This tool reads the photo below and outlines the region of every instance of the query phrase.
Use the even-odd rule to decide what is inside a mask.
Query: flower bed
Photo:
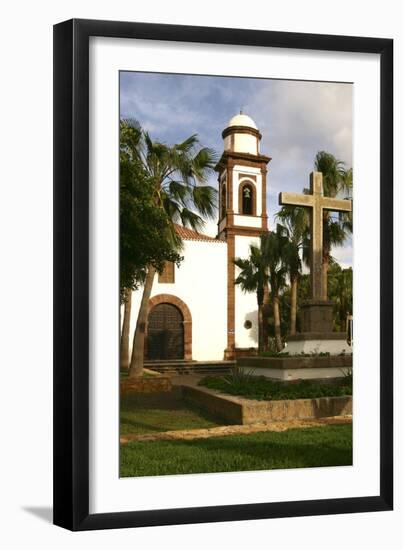
[[[274,381],[262,376],[247,376],[239,377],[230,376],[218,377],[208,376],[199,381],[199,385],[207,388],[216,390],[226,394],[240,396],[256,400],[287,400],[352,395],[352,384],[351,377],[347,376],[339,382],[335,384],[319,384],[305,380],[289,384]]]

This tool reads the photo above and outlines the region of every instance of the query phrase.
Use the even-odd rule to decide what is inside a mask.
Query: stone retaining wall
[[[130,378],[121,380],[120,385],[120,390],[122,396],[129,393],[149,393],[166,392],[170,392],[172,388],[172,383],[170,377],[160,376],[151,376],[153,377],[139,378]]]
[[[347,355],[331,356],[302,356],[262,357],[249,357],[237,358],[237,366],[256,368],[294,369],[315,368],[331,368],[348,369],[352,367],[352,355],[345,354]]]
[[[228,397],[208,389],[190,386],[182,386],[182,395],[185,400],[210,413],[219,419],[231,424],[243,424],[242,420],[243,416],[242,411],[242,406],[235,399],[227,398]]]
[[[183,395],[184,399],[228,422],[234,424],[251,424],[259,422],[270,422],[294,419],[309,419],[348,415],[352,415],[352,396],[332,397],[326,397],[310,399],[283,400],[273,401],[260,401],[247,399],[240,397],[221,394],[213,390],[197,387],[183,386]]]

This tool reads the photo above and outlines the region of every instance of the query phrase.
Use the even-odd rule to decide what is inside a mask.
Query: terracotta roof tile
[[[202,241],[219,243],[223,243],[224,241],[212,237],[195,231],[191,229],[182,226],[178,224],[174,224],[176,233],[183,239],[185,240]]]

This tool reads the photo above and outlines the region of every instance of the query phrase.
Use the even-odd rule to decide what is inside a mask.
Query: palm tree
[[[342,269],[342,270],[339,276],[337,289],[338,291],[337,302],[339,318],[340,330],[344,330],[348,315],[352,315],[353,311],[353,299],[352,295],[353,277],[353,273],[352,268]]]
[[[347,317],[353,313],[352,287],[353,283],[353,271],[351,267],[343,269],[337,262],[331,262],[329,270],[329,297],[334,303],[334,323],[336,331],[344,331],[345,329]]]
[[[273,231],[264,236],[261,243],[263,262],[267,266],[271,293],[273,304],[274,328],[276,349],[279,353],[283,347],[281,335],[280,300],[280,291],[286,286],[286,277],[290,268],[289,263],[291,254],[290,251],[290,241],[280,226],[278,225],[275,232]]]
[[[120,365],[122,369],[127,370],[129,367],[129,344],[130,322],[131,309],[132,289],[125,289],[123,297],[124,307],[124,311],[122,327],[121,335],[120,348]]]
[[[306,208],[302,208],[290,206],[283,206],[281,210],[276,214],[276,218],[282,222],[281,229],[289,240],[289,246],[288,248],[289,256],[288,260],[289,270],[291,302],[290,323],[290,335],[296,335],[297,300],[298,290],[298,284],[301,272],[301,261],[299,252],[303,245],[305,235],[309,226],[309,216]]]
[[[319,151],[315,158],[315,170],[323,173],[323,188],[325,196],[334,197],[343,193],[349,195],[352,189],[352,169],[345,169],[345,163],[339,160],[333,155],[324,151]],[[332,247],[342,245],[352,232],[352,214],[342,212],[336,217],[332,216],[331,212],[324,210],[323,217],[323,254],[322,258],[323,270],[323,286],[325,293],[324,299],[327,299],[328,271]]]
[[[215,152],[211,149],[199,146],[199,142],[196,134],[191,136],[181,143],[170,146],[157,141],[153,142],[148,133],[143,130],[135,120],[123,120],[121,124],[121,132],[131,129],[130,138],[124,145],[130,150],[132,155],[140,161],[145,171],[154,184],[156,208],[162,208],[167,214],[169,221],[167,229],[170,233],[173,250],[181,247],[181,241],[174,228],[174,223],[180,223],[184,226],[188,226],[197,231],[204,227],[204,218],[214,218],[216,206],[216,189],[206,184],[209,175],[213,170],[217,160]],[[150,264],[146,269],[143,292],[133,342],[133,348],[129,372],[129,376],[141,376],[143,370],[145,329],[148,313],[148,308],[154,277],[157,269]]]
[[[261,251],[262,245],[258,246],[251,244],[249,257],[245,259],[237,258],[234,261],[235,265],[241,270],[234,282],[239,285],[243,292],[256,292],[258,308],[258,349],[259,353],[265,350],[265,333],[264,296],[266,287],[268,280],[267,267]],[[261,238],[261,243],[266,237],[264,234]]]

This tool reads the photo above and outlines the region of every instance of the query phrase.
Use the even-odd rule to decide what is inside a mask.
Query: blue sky
[[[277,196],[280,191],[300,191],[308,186],[309,174],[313,169],[315,155],[320,150],[326,150],[345,162],[347,167],[352,166],[352,98],[353,88],[351,84],[206,76],[127,72],[122,72],[120,79],[121,118],[136,118],[154,139],[171,144],[180,142],[193,133],[197,133],[202,145],[211,147],[221,154],[223,147],[221,133],[231,117],[241,110],[253,118],[262,134],[261,152],[271,157],[267,183],[267,202],[270,228],[275,225],[274,216],[279,209]],[[333,255],[344,267],[352,264],[351,241],[344,247],[333,251]],[[216,226],[209,224],[206,228],[206,233],[215,234]],[[210,184],[216,186],[216,176],[212,175]]]

